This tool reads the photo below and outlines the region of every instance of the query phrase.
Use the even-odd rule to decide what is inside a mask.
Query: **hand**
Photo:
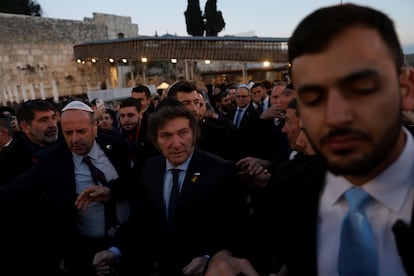
[[[269,162],[269,161],[257,158],[251,157],[247,157],[240,159],[236,164],[236,166],[240,167],[241,171],[241,173],[245,174],[254,175],[260,173],[268,166]]]
[[[233,257],[229,251],[224,250],[220,251],[213,256],[210,261],[205,276],[234,276],[238,275],[251,276],[260,276],[254,269],[248,260],[240,258]]]
[[[112,267],[115,263],[116,257],[114,253],[112,251],[108,250],[104,250],[95,254],[92,265],[97,272],[97,275],[99,276],[112,275],[110,274],[114,272]]]
[[[186,275],[192,275],[194,276],[199,275],[201,276],[208,262],[209,258],[208,256],[200,256],[202,257],[197,257],[192,260],[188,265],[183,268],[183,274]]]
[[[93,202],[105,202],[109,199],[111,194],[111,190],[108,187],[104,186],[97,185],[93,185],[83,190],[78,196],[75,202],[75,204],[78,209],[82,209],[85,210],[90,203]]]
[[[252,183],[257,186],[262,187],[266,186],[271,175],[268,171],[267,167],[269,166],[269,161],[257,158],[251,157],[247,157],[242,159],[241,159],[235,164],[241,168],[239,174],[239,178],[243,181],[247,182]]]
[[[106,109],[104,105],[105,104],[97,104],[96,106],[96,110],[94,112],[94,117],[96,121],[100,119],[103,115],[105,113],[105,109]]]
[[[260,116],[261,119],[268,120],[276,118],[278,118],[280,119],[285,117],[285,113],[279,104],[275,104],[273,105],[272,105],[266,110],[261,113]]]

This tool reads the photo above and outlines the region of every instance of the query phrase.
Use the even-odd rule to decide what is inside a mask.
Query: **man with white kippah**
[[[63,112],[67,110],[81,110],[89,112],[93,112],[92,108],[88,105],[83,102],[75,100],[70,102],[65,106],[62,108],[61,112]]]
[[[61,264],[63,259],[64,269],[74,275],[97,275],[92,266],[93,255],[109,245],[120,227],[125,224],[129,217],[130,208],[128,195],[132,195],[128,181],[130,174],[127,143],[122,137],[101,135],[97,136],[97,124],[94,118],[93,110],[86,104],[80,101],[72,101],[61,109],[61,125],[64,141],[43,151],[32,169],[5,187],[0,193],[0,199],[9,199],[20,192],[28,189],[40,192],[45,199],[43,203],[47,206],[45,213],[38,215],[48,217],[44,225],[35,225],[45,231],[48,240],[44,242],[45,248],[42,258],[47,265],[37,272],[50,272]]]

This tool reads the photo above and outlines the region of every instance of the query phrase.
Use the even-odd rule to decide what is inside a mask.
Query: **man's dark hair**
[[[144,85],[140,85],[133,87],[131,93],[131,94],[135,92],[136,93],[145,93],[146,97],[146,98],[150,98],[151,97],[151,93],[148,87]]]
[[[196,144],[200,136],[200,132],[198,120],[196,116],[193,112],[186,109],[184,105],[176,99],[171,97],[167,97],[160,102],[156,111],[151,114],[149,118],[148,125],[148,133],[147,131],[148,138],[153,145],[155,145],[158,150],[160,150],[157,141],[158,130],[164,126],[168,122],[174,119],[179,118],[185,118],[189,120],[189,125],[193,132],[194,144]]]
[[[227,96],[229,93],[230,92],[226,91],[224,92],[220,92],[220,93],[216,95],[216,102],[220,102],[223,98]]]
[[[287,108],[290,109],[294,109],[295,111],[295,115],[298,117],[300,117],[300,114],[299,109],[297,103],[297,99],[295,98],[293,98],[288,104]]]
[[[251,88],[251,90],[254,88],[258,87],[262,87],[263,89],[267,90],[266,85],[265,87],[264,83],[260,82],[255,82]]]
[[[29,100],[25,102],[24,102],[17,108],[16,113],[18,121],[21,122],[25,121],[30,124],[33,120],[35,116],[35,112],[40,111],[49,111],[51,110],[56,112],[55,106],[51,103],[45,100],[37,99],[33,100]]]
[[[9,112],[11,115],[16,116],[16,113],[14,108],[7,106],[0,106],[0,113]]]
[[[368,7],[360,6],[352,4],[343,4],[324,8],[317,10],[302,20],[296,28],[289,40],[288,45],[288,55],[290,64],[297,57],[306,54],[312,54],[321,52],[328,47],[330,43],[338,34],[351,27],[358,26],[362,26],[375,29],[389,49],[393,57],[397,72],[399,73],[403,65],[403,52],[393,22],[386,14]]]
[[[0,129],[4,128],[7,129],[10,135],[13,135],[13,130],[12,128],[10,119],[5,115],[2,113],[0,113]]]
[[[178,81],[174,83],[168,88],[167,95],[169,97],[175,97],[177,96],[177,92],[190,93],[194,91],[194,90],[197,91],[197,87],[192,83],[188,81]]]
[[[135,107],[138,113],[141,112],[142,108],[142,106],[139,100],[131,97],[128,97],[120,102],[119,108],[130,107]]]

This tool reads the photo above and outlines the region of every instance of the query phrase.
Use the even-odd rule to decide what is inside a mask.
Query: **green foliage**
[[[1,0],[0,3],[0,12],[4,13],[19,14],[34,16],[41,16],[42,14],[42,10],[40,4],[36,3],[36,1],[34,0]]]

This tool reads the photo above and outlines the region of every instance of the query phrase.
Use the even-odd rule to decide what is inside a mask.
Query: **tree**
[[[203,36],[205,31],[207,36],[217,36],[218,33],[223,30],[225,24],[224,19],[221,12],[217,10],[217,0],[207,0],[204,11],[204,15],[203,16],[200,7],[199,0],[188,0],[187,10],[184,12],[186,21],[187,29],[187,33],[194,36]]]
[[[217,10],[217,0],[207,0],[204,11],[205,13],[204,17],[206,22],[205,24],[206,36],[217,36],[218,32],[222,31],[224,28],[225,24],[224,19],[221,12]]]
[[[36,1],[34,0],[1,0],[0,5],[0,12],[5,13],[20,14],[34,16],[41,16],[42,14],[42,10],[40,4],[36,3]]]
[[[203,36],[204,32],[204,24],[202,15],[199,3],[199,0],[188,0],[188,4],[187,9],[184,13],[185,15],[187,29],[187,33],[194,36]]]

